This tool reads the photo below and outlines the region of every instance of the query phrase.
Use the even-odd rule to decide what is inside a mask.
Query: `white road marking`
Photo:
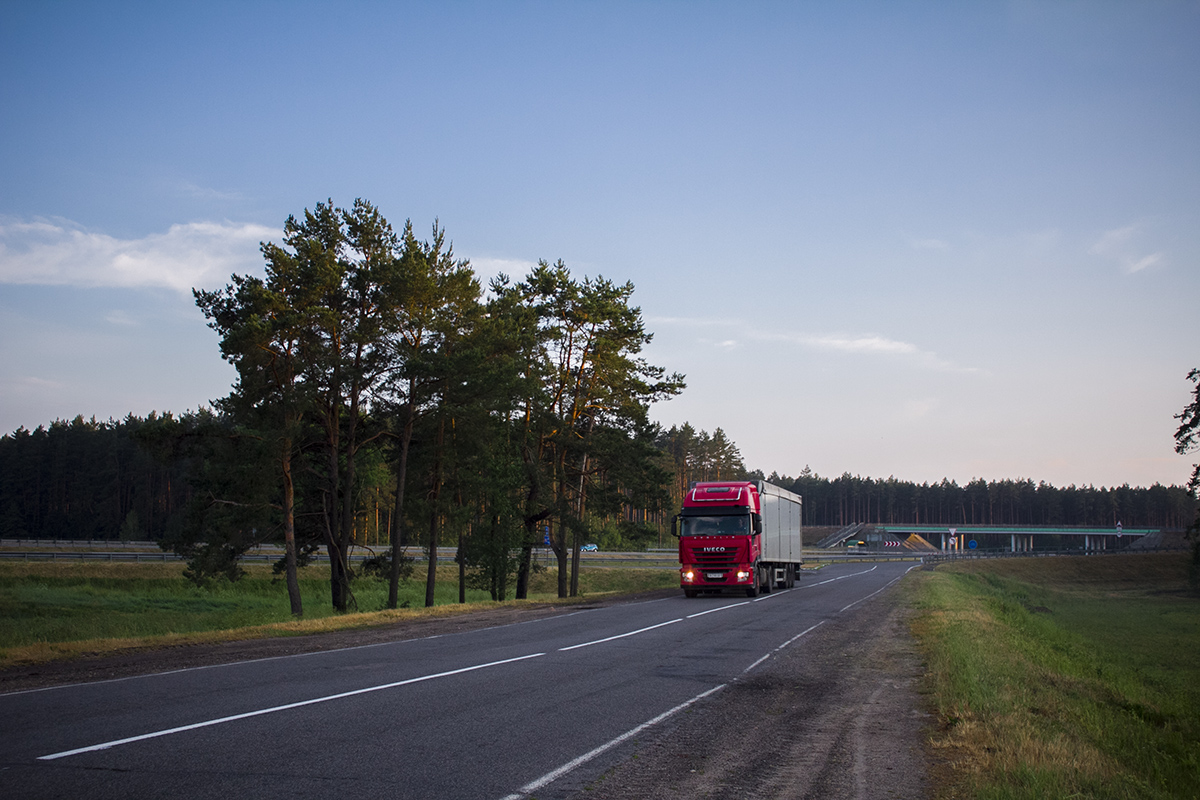
[[[559,652],[564,652],[628,637],[668,625],[682,621],[684,618],[679,618],[668,621],[622,634],[617,635],[598,640],[583,643],[559,649]]]
[[[751,601],[747,600],[742,602],[715,608],[689,615],[685,618],[691,619],[724,610],[737,607],[748,604]]]
[[[725,688],[729,684],[721,684],[700,694],[622,734],[606,743],[584,754],[519,788],[515,793],[506,796],[501,800],[523,800],[534,792],[600,755],[652,726],[661,722],[698,701]]]
[[[460,674],[544,656],[545,652],[527,655],[404,680],[258,710],[158,731],[38,757],[38,760],[50,760],[107,749],[129,743],[166,736],[258,716],[363,694]]]
[[[908,572],[920,565],[914,565],[899,576],[885,585],[877,591],[858,600],[840,609],[838,613],[843,612],[864,601],[880,593],[905,576]]]

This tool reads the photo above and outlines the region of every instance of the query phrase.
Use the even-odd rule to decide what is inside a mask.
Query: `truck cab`
[[[770,591],[773,586],[793,586],[800,556],[799,498],[784,490],[759,482],[704,482],[695,484],[685,496],[682,511],[673,521],[672,533],[679,538],[680,580],[686,596],[693,597],[703,591],[741,590],[751,597]],[[778,512],[779,497],[793,498],[797,510],[785,509],[782,528],[779,512],[769,516],[764,528],[764,497],[769,495],[775,502],[770,506]],[[777,557],[782,546],[789,553],[782,560]],[[794,543],[794,563],[791,555]]]

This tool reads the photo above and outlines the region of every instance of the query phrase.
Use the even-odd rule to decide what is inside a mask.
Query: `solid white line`
[[[668,625],[682,621],[683,618],[678,618],[651,626],[626,633],[613,636],[602,639],[562,648],[558,652],[564,652],[628,637]]]
[[[905,576],[910,571],[918,566],[914,565],[899,576],[891,581],[875,592],[860,599],[840,609],[838,613],[843,612],[864,601],[880,593]]]
[[[106,749],[125,744],[174,734],[315,704],[455,675],[543,656],[546,653],[537,653],[408,679],[391,683],[341,693],[201,722],[98,744],[38,757],[38,760],[51,760]]]
[[[878,565],[877,565],[858,573],[853,573],[840,576],[816,583],[817,584],[810,584],[804,587],[798,587],[801,588],[812,588],[816,586],[824,585],[830,583],[847,578],[866,574],[877,569]]]
[[[720,611],[745,605],[751,602],[747,600],[741,602],[721,607],[711,609],[686,616],[686,619],[691,619]]]
[[[754,662],[743,670],[741,674],[746,674],[764,662],[768,660],[771,656],[787,647],[799,639],[823,624],[825,620],[823,620],[798,634]]]
[[[753,669],[769,659],[772,653],[767,653],[751,664],[742,671],[743,674],[750,672]]]
[[[725,688],[728,684],[721,684],[700,694],[669,710],[645,722],[602,745],[580,756],[535,780],[519,788],[515,793],[506,796],[501,800],[523,800],[529,795],[582,765],[652,726],[657,724],[700,700]]]

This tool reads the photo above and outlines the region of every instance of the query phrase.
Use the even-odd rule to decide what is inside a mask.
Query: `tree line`
[[[650,406],[683,390],[683,376],[650,364],[640,354],[651,337],[632,298],[633,284],[573,276],[565,264],[542,261],[520,281],[501,274],[484,289],[467,261],[458,259],[437,222],[428,240],[419,239],[409,221],[398,234],[374,206],[359,199],[347,210],[325,202],[285,222],[282,244],[263,243],[264,276],[234,275],[222,290],[193,292],[237,378],[230,393],[202,411],[100,422],[78,418],[0,437],[0,535],[45,538],[152,538],[185,557],[193,581],[240,577],[240,557],[259,543],[281,542],[286,555],[276,567],[285,577],[293,614],[303,614],[296,572],[320,549],[330,562],[330,601],[337,610],[353,609],[355,573],[374,572],[388,579],[391,608],[414,546],[427,553],[426,602],[432,605],[439,548],[454,548],[461,598],[469,585],[487,589],[495,599],[527,597],[535,547],[548,547],[556,558],[559,596],[577,594],[580,546],[588,541],[629,550],[659,544],[692,481],[765,477],[747,470],[736,446],[719,427],[711,434],[686,424],[665,430],[648,419]],[[768,478],[805,497],[805,524],[889,523],[1107,525],[1182,527],[1196,515],[1191,493],[1178,487],[1060,488],[1024,481],[923,484],[856,477],[822,478],[806,468],[797,478]],[[353,549],[366,548],[372,558],[352,563]]]
[[[564,263],[541,262],[521,281],[498,275],[485,292],[467,261],[458,259],[436,221],[430,239],[420,240],[409,222],[397,233],[374,206],[361,199],[345,210],[325,202],[285,222],[282,244],[263,243],[264,276],[234,275],[222,290],[193,292],[237,377],[230,393],[203,411],[103,423],[78,419],[4,437],[0,453],[0,524],[5,535],[130,536],[145,531],[188,559],[188,575],[197,581],[241,575],[240,556],[260,542],[281,541],[286,552],[281,564],[294,614],[302,614],[296,571],[320,548],[330,559],[330,600],[337,610],[352,609],[355,570],[377,570],[390,581],[389,604],[394,608],[409,546],[420,546],[428,553],[427,604],[432,603],[438,553],[449,541],[459,559],[461,595],[472,580],[498,598],[527,596],[535,546],[548,545],[558,563],[559,595],[577,593],[580,546],[601,526],[634,547],[655,534],[646,515],[662,516],[669,502],[669,472],[654,442],[659,430],[648,421],[649,405],[683,390],[683,377],[648,363],[640,353],[651,337],[632,298],[633,285],[599,277],[576,279]],[[366,545],[375,551],[367,566],[351,564],[351,549]]]
[[[807,467],[795,478],[772,473],[767,479],[804,497],[804,524],[812,526],[843,526],[855,523],[883,525],[908,524],[958,526],[965,525],[1112,527],[1119,523],[1126,527],[1185,528],[1196,518],[1197,504],[1191,492],[1185,487],[1155,484],[1147,488],[1124,485],[1116,487],[1070,486],[1063,488],[1030,480],[973,480],[963,486],[948,478],[936,483],[915,483],[890,477],[886,479],[865,478],[847,473],[833,479],[820,476]]]

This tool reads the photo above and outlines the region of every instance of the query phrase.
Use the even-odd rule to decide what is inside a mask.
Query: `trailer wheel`
[[[786,588],[791,589],[795,588],[796,576],[796,564],[789,564],[787,568]]]

